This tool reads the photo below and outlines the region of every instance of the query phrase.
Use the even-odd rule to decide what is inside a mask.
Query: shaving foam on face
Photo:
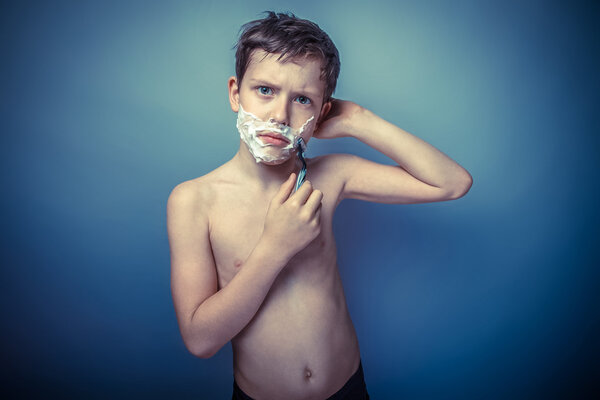
[[[314,115],[311,117],[297,130],[285,125],[270,121],[268,122],[262,120],[255,115],[244,110],[239,103],[239,108],[237,122],[237,128],[240,134],[241,139],[245,142],[250,152],[253,156],[257,163],[262,162],[284,161],[289,159],[295,148],[298,139],[310,122],[314,119]],[[289,142],[286,146],[282,147],[276,146],[272,144],[263,142],[258,135],[262,132],[271,132],[279,134],[286,138]],[[305,151],[306,145],[302,139],[302,151]],[[272,151],[269,147],[276,147],[277,151]]]

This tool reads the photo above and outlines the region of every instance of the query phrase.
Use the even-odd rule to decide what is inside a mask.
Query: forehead
[[[244,75],[244,80],[260,80],[279,85],[288,85],[293,86],[295,90],[301,90],[313,92],[315,94],[322,95],[325,88],[325,83],[321,78],[321,72],[322,62],[319,58],[313,57],[302,57],[283,60],[278,60],[281,54],[275,53],[269,53],[261,49],[253,51],[248,66]]]

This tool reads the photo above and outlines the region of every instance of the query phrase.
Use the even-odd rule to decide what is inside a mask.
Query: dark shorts
[[[360,362],[358,369],[349,379],[341,389],[326,400],[369,400],[369,396],[367,392],[362,365]],[[242,391],[237,384],[234,378],[232,400],[254,400]]]

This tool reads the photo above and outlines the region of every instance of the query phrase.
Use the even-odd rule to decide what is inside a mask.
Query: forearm
[[[457,163],[430,144],[385,120],[368,110],[362,108],[354,117],[353,129],[350,131],[350,135],[386,155],[413,176],[421,181],[433,186],[450,190],[459,190],[466,185],[470,185],[471,178],[468,172]]]
[[[186,344],[192,353],[200,357],[210,357],[240,332],[251,320],[259,309],[279,272],[286,264],[287,260],[274,258],[263,243],[259,242],[239,271],[226,286],[204,301],[194,312],[184,332]]]

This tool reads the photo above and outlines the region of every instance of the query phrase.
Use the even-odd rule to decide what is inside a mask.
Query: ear
[[[237,113],[239,109],[239,88],[237,78],[233,76],[231,76],[228,80],[228,85],[229,99],[232,111]]]
[[[317,120],[316,127],[317,127],[321,124],[328,114],[330,112],[332,105],[331,101],[327,101],[329,102],[324,103],[321,108],[321,111]]]

